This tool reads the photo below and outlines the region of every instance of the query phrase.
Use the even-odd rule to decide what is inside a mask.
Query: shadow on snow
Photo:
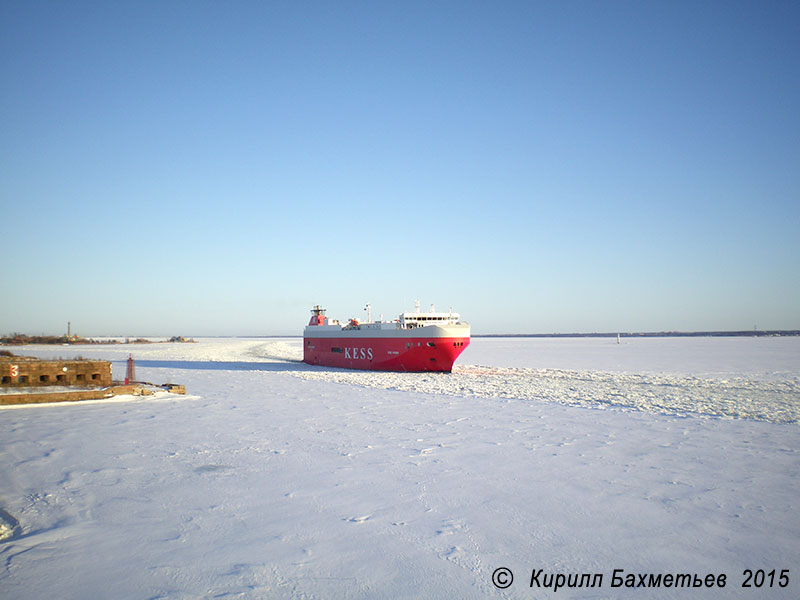
[[[312,371],[327,370],[316,366],[309,365],[301,361],[269,362],[217,361],[193,361],[171,360],[136,360],[135,366],[145,368],[162,368],[198,370],[256,371],[287,372],[303,370]],[[125,361],[116,361],[124,364]]]

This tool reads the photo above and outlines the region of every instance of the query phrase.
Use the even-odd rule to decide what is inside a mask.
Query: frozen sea
[[[673,338],[603,339],[474,338],[451,374],[372,373],[312,367],[299,362],[302,340],[295,338],[202,339],[198,343],[68,347],[24,347],[16,352],[45,357],[97,357],[113,361],[114,377],[123,378],[128,352],[135,356],[139,380],[185,383],[189,394],[0,409],[0,598],[642,598],[800,598],[800,426],[800,338]],[[726,587],[650,587],[639,580],[685,574],[725,576]],[[633,586],[612,587],[614,571],[630,577]],[[582,586],[552,588],[559,575]],[[752,570],[751,587],[741,587]]]

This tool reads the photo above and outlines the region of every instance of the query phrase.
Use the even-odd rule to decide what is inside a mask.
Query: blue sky
[[[388,319],[414,303],[459,311],[478,333],[800,328],[800,4],[793,2],[565,2],[3,2],[0,7],[0,190],[2,277],[0,332],[61,333],[69,320],[82,335],[299,335],[313,303],[323,303],[334,318],[362,317],[365,301]]]

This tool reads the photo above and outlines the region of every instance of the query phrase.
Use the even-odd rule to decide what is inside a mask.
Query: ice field
[[[128,352],[135,356],[139,380],[185,383],[189,395],[2,408],[0,421],[0,598],[727,598],[796,598],[800,592],[800,455],[800,338],[669,338],[615,339],[474,338],[451,374],[374,373],[310,367],[300,362],[300,338],[268,339],[203,339],[199,343],[68,347],[22,347],[13,352],[44,357],[81,355],[112,360],[115,377],[123,378]],[[725,574],[727,587],[611,587],[615,568],[627,574]],[[603,574],[601,585],[553,588],[540,585],[555,575]],[[777,571],[772,587],[742,588],[746,570]],[[504,590],[493,585],[492,574],[501,566],[513,572],[514,582]],[[781,571],[787,570],[788,586],[778,585]]]

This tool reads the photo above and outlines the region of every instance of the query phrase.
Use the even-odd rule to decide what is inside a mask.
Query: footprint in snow
[[[450,549],[440,554],[444,558],[448,560],[453,560],[459,557],[465,553],[460,547],[456,546],[452,546]]]
[[[210,464],[202,465],[195,468],[194,472],[199,474],[203,473],[207,473],[228,470],[234,468],[226,465]]]
[[[412,450],[416,453],[411,455],[409,456],[412,457],[423,456],[432,453],[438,448],[432,447],[429,448],[417,449]]]
[[[456,521],[448,520],[443,523],[440,529],[436,530],[436,535],[440,536],[445,535],[451,535],[455,533],[464,529],[464,525],[461,521]]]
[[[353,517],[349,519],[346,519],[348,522],[361,524],[365,522],[370,519],[372,515],[364,515],[366,516],[357,517]]]

